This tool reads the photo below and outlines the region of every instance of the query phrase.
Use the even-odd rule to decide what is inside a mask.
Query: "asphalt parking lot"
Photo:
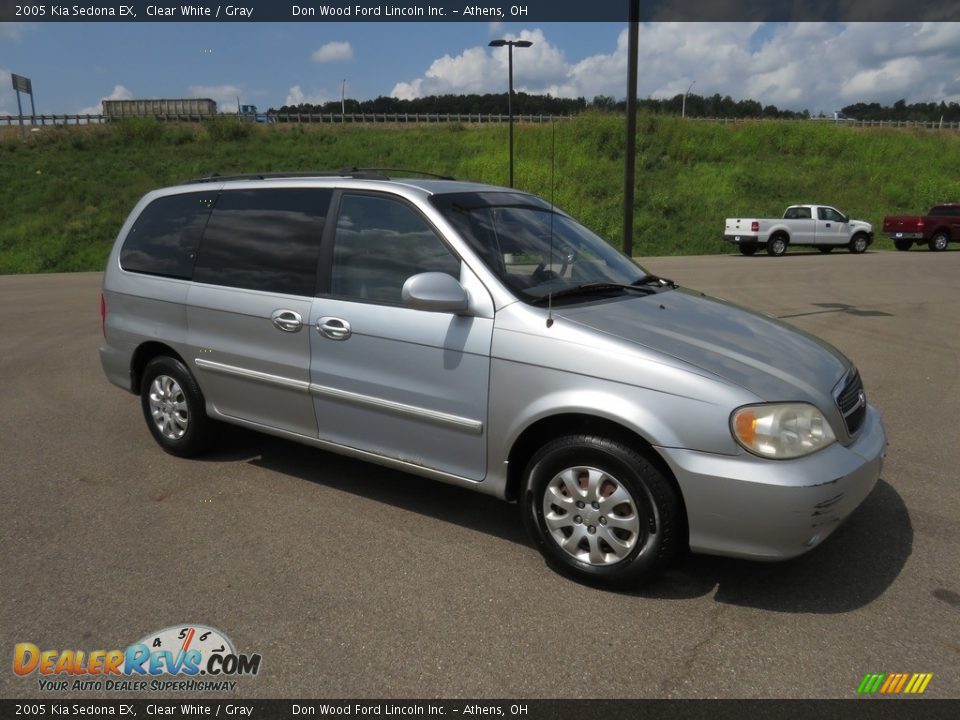
[[[960,433],[956,411],[960,402],[960,247],[946,252],[791,253],[783,258],[727,256],[649,259],[650,271],[786,320],[835,344],[859,365],[869,398],[883,413],[891,443],[882,479],[864,505],[823,546],[796,561],[770,565],[695,555],[634,594],[618,594],[582,587],[551,572],[527,541],[515,507],[490,498],[238,429],[227,429],[216,453],[202,460],[185,461],[162,453],[148,434],[136,399],[107,383],[99,367],[98,273],[0,277],[0,383],[4,399],[0,422],[0,584],[1,698],[37,697],[37,676],[16,677],[10,667],[15,644],[29,641],[44,649],[114,649],[170,625],[199,623],[223,630],[241,652],[262,654],[261,674],[241,680],[231,697],[552,697],[569,698],[688,697],[850,698],[866,672],[934,673],[925,697],[960,698]]]

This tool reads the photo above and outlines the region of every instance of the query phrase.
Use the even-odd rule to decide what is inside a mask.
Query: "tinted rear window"
[[[936,206],[929,211],[929,215],[935,216],[960,217],[960,206]]]
[[[203,192],[173,195],[159,198],[146,207],[136,220],[125,240],[120,253],[120,263],[122,268],[129,271],[176,278],[189,279],[192,274],[195,256],[201,234],[210,212],[216,193]]]
[[[278,188],[251,190],[229,190],[222,193],[204,232],[193,278],[199,282],[272,292],[301,295],[314,295],[321,237],[333,190],[321,189]]]

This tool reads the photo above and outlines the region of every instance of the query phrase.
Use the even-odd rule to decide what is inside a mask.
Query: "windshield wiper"
[[[535,305],[547,304],[551,297],[554,300],[614,291],[624,291],[647,295],[655,293],[654,289],[643,285],[602,282],[593,282],[563,289],[537,298],[530,302]]]
[[[635,286],[652,286],[669,287],[673,289],[678,287],[677,283],[670,279],[664,278],[652,274],[648,274],[632,283]]]

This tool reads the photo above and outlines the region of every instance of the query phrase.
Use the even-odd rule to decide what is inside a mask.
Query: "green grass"
[[[22,139],[14,127],[0,135],[0,273],[100,270],[119,228],[138,198],[151,189],[207,174],[332,169],[349,166],[414,168],[500,185],[507,182],[507,126],[444,124],[412,126],[258,126],[225,121],[200,126],[160,124],[149,119],[108,126],[45,128]],[[855,128],[805,121],[769,121],[725,124],[641,115],[638,124],[634,251],[636,255],[697,254],[731,251],[721,238],[725,216],[777,216],[788,204],[823,201],[879,227],[885,214],[923,213],[932,203],[960,199],[960,186],[955,159],[960,156],[960,133],[919,130]],[[625,143],[623,117],[587,114],[570,121],[515,127],[515,185],[550,199],[620,247]],[[889,241],[878,235],[878,246],[887,248]]]

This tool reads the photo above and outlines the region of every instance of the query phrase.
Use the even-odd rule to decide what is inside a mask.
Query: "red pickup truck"
[[[897,249],[906,252],[915,244],[927,243],[931,251],[944,251],[951,240],[960,240],[960,203],[947,203],[932,207],[927,216],[888,216],[883,219],[883,232],[892,238]]]

